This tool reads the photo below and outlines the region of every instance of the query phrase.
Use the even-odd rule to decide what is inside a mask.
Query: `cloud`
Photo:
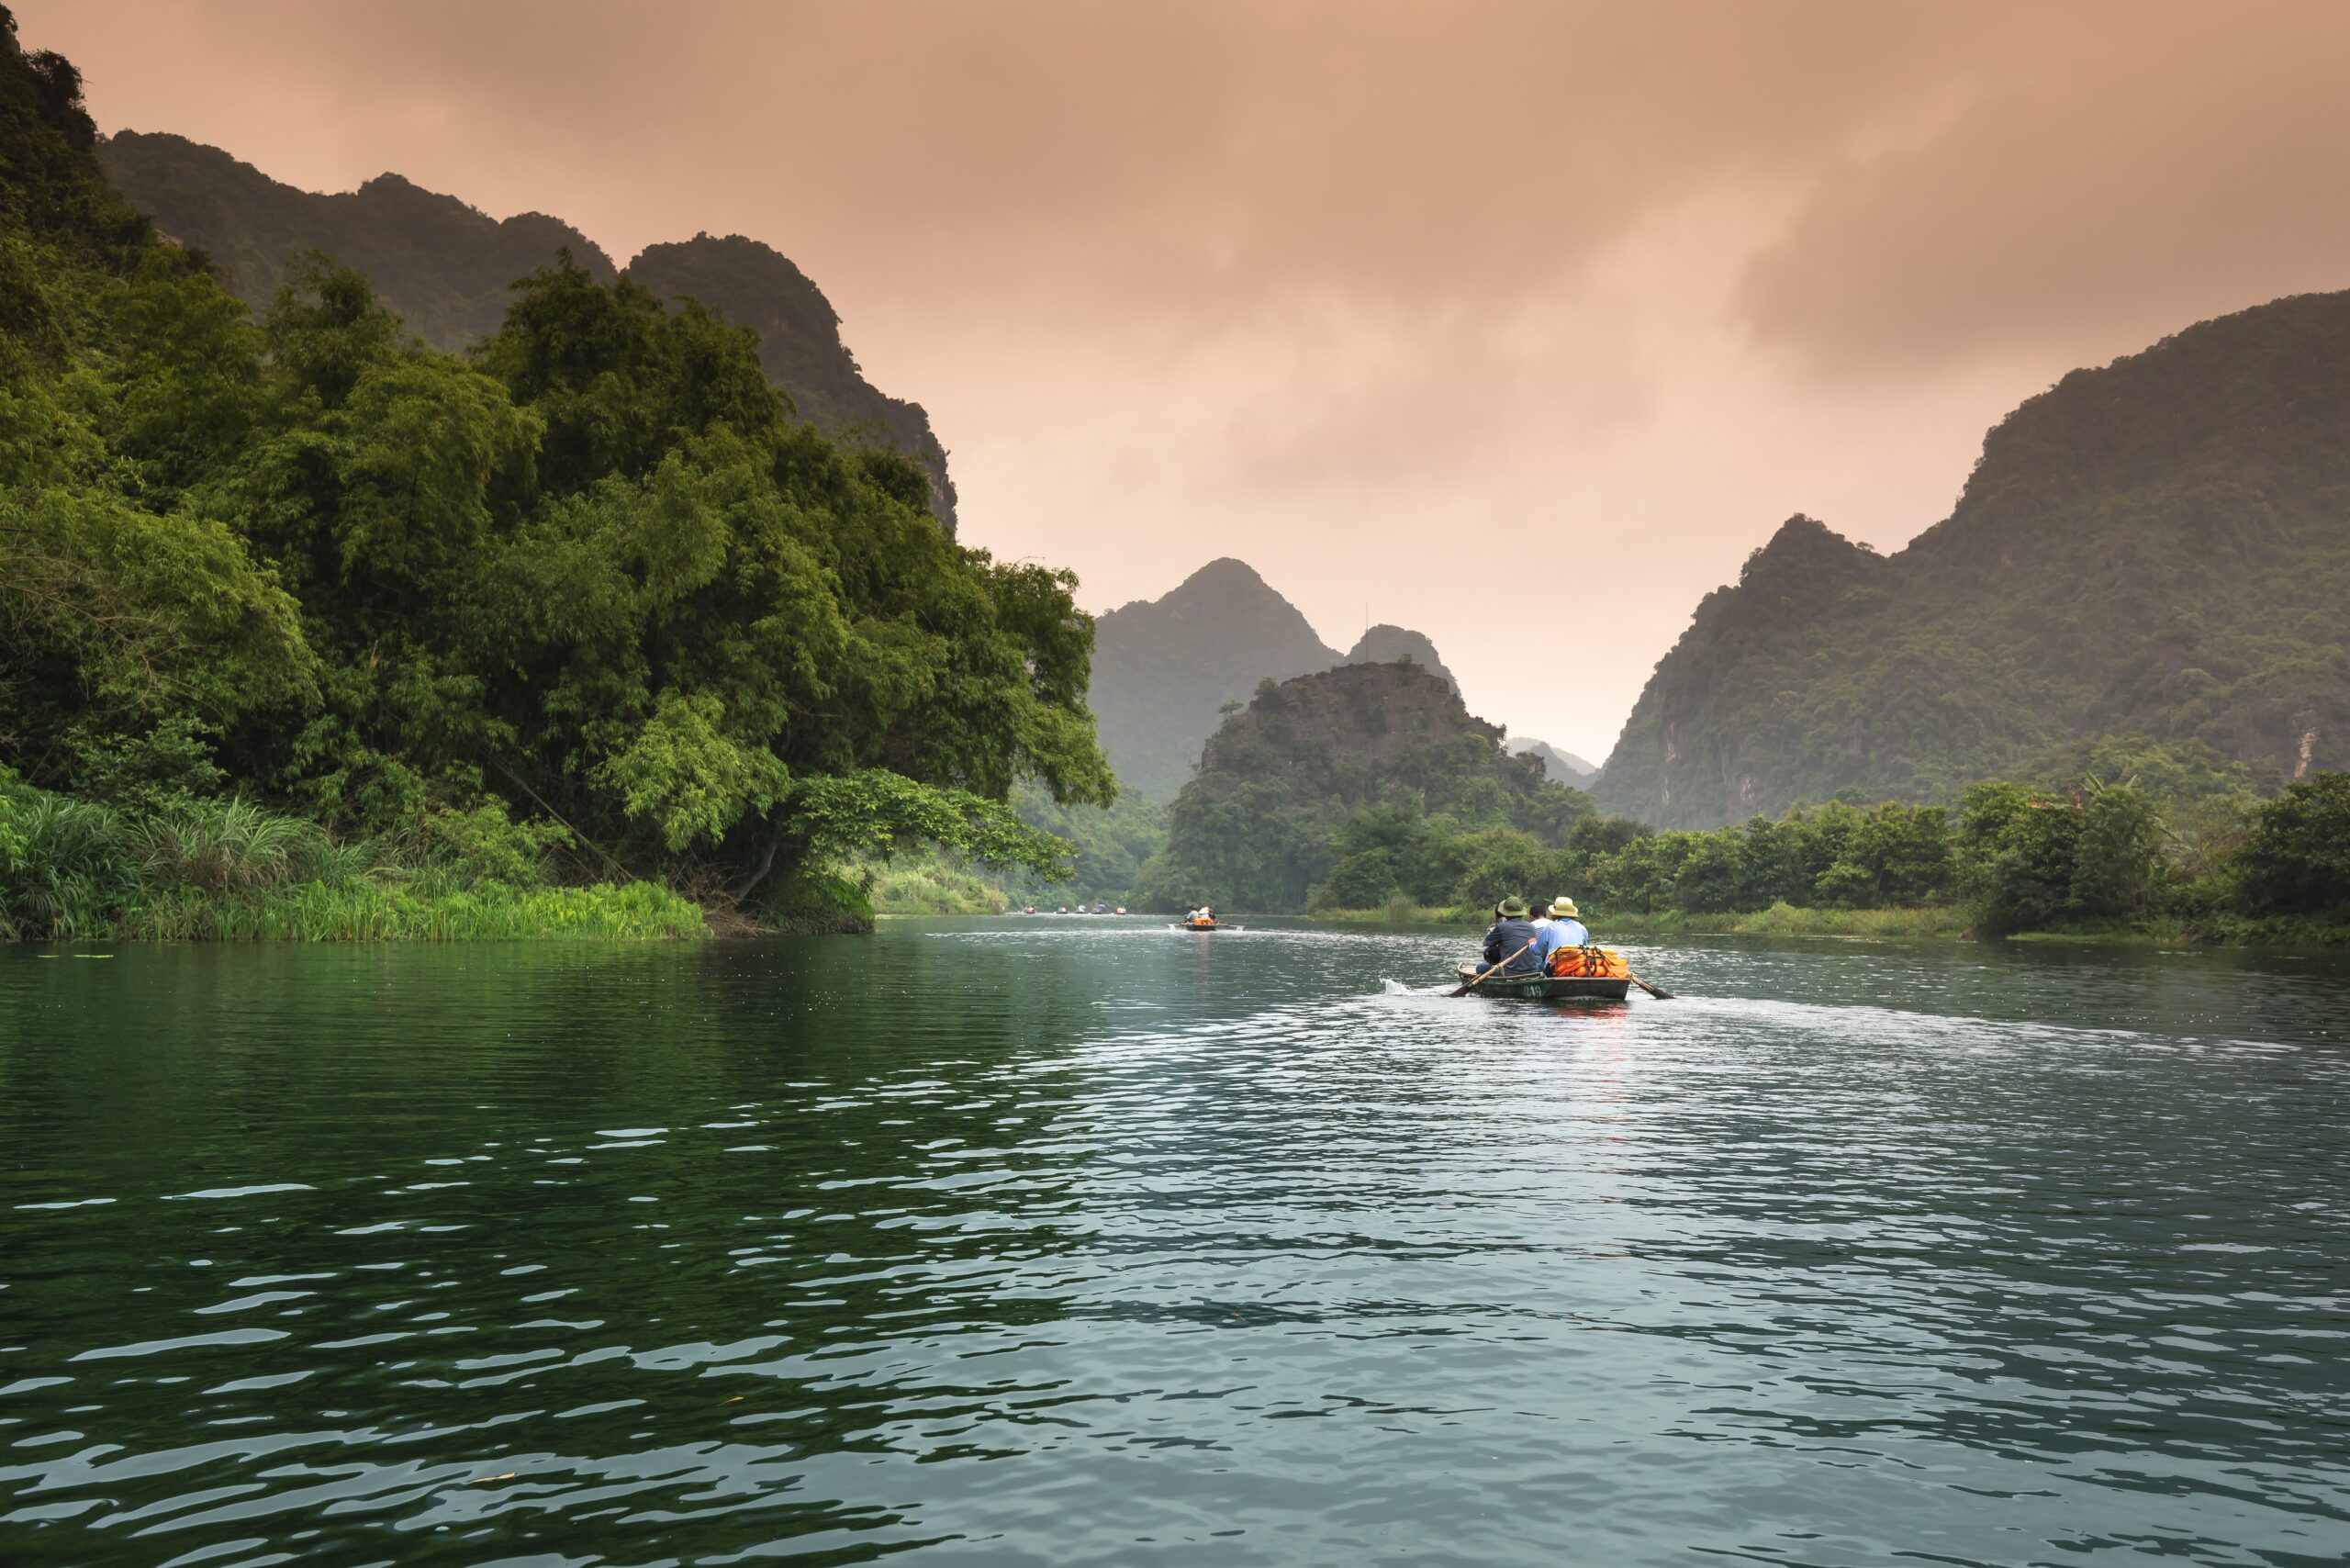
[[[993,0],[986,5],[733,0],[665,6],[551,0],[17,0],[25,39],[76,59],[103,127],[178,130],[313,189],[347,189],[386,169],[496,213],[554,212],[620,256],[701,230],[752,234],[792,256],[836,304],[847,340],[878,386],[926,404],[953,459],[971,542],[1077,567],[1094,607],[1159,593],[1214,554],[1245,554],[1344,646],[1365,612],[1428,632],[1486,714],[1597,757],[1697,599],[1796,510],[1889,549],[1945,514],[1985,427],[2069,369],[2279,292],[2350,285],[2350,99],[2333,80],[2350,47],[2350,6],[2277,0],[2248,7],[2147,0],[1774,0],[1774,4],[1354,0]],[[1574,630],[1574,682],[1528,676],[1528,631],[1565,622]]]
[[[1818,375],[1914,375],[1952,362],[2026,352],[2108,357],[2198,319],[2281,296],[2350,283],[2350,207],[2333,195],[2350,186],[2350,95],[2340,91],[2340,63],[2350,57],[2350,6],[2048,8],[2049,33],[2010,40],[2040,47],[1976,58],[1974,99],[1930,139],[1825,166],[1785,235],[1755,254],[1735,305],[1756,335]]]

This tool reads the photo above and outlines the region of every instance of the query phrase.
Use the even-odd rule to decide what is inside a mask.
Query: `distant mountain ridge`
[[[1206,739],[1221,724],[1225,704],[1246,701],[1263,679],[1278,681],[1329,668],[1341,661],[1294,607],[1241,560],[1224,558],[1208,563],[1159,599],[1132,602],[1098,618],[1089,704],[1095,716],[1100,741],[1123,785],[1159,802],[1171,801],[1189,778]]]
[[[1953,514],[1889,558],[1848,542],[1808,516],[1792,517],[1749,559],[1738,583],[1709,595],[1648,684],[1592,790],[1603,808],[1671,826],[1707,826],[1852,790],[1871,799],[1942,800],[1967,782],[2089,736],[2135,735],[2164,743],[2204,742],[2275,782],[2350,761],[2350,292],[2290,297],[2196,326],[2103,368],[2076,371],[1995,427]]]
[[[554,218],[530,212],[500,220],[391,173],[345,194],[313,194],[279,182],[226,151],[170,134],[121,131],[100,141],[99,161],[117,190],[170,237],[211,257],[238,295],[258,309],[267,308],[295,260],[313,249],[367,274],[382,297],[426,342],[457,350],[497,330],[516,279],[553,263],[564,250],[598,281],[609,283],[618,273],[610,257],[578,230]],[[951,534],[955,525],[955,494],[944,450],[920,405],[887,396],[868,384],[840,336],[838,316],[820,289],[786,257],[755,240],[701,234],[688,241],[650,246],[626,268],[630,276],[666,300],[686,294],[759,335],[761,366],[806,420],[832,438],[893,447],[920,463],[930,477],[933,510]]]
[[[1346,664],[1411,662],[1420,665],[1459,692],[1459,682],[1442,662],[1432,642],[1422,633],[1382,622],[1369,628],[1341,661]]]
[[[1393,625],[1372,626],[1344,657],[1324,644],[1302,613],[1244,562],[1227,557],[1209,562],[1159,599],[1134,601],[1098,618],[1090,700],[1102,744],[1125,788],[1161,803],[1171,801],[1191,778],[1207,740],[1222,723],[1226,704],[1247,702],[1265,680],[1279,682],[1342,666],[1404,661],[1418,664],[1456,693],[1460,688],[1427,636]]]
[[[1577,755],[1561,750],[1543,741],[1512,734],[1504,744],[1511,754],[1531,753],[1543,762],[1547,778],[1554,781],[1580,789],[1586,789],[1599,769]]]

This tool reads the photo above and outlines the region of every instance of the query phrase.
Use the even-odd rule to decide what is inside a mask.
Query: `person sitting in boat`
[[[1562,948],[1579,948],[1592,945],[1590,934],[1579,918],[1579,910],[1572,899],[1562,895],[1553,901],[1544,913],[1546,918],[1534,922],[1538,931],[1536,954],[1543,969],[1548,970],[1555,955]]]
[[[1485,966],[1503,965],[1503,976],[1541,973],[1541,962],[1535,952],[1540,935],[1528,918],[1528,908],[1525,902],[1514,897],[1504,900],[1496,908],[1496,920],[1485,935],[1483,951]]]

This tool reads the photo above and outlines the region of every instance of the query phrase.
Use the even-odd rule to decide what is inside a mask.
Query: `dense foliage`
[[[1114,790],[1084,704],[1092,633],[1066,575],[958,547],[923,510],[924,476],[905,458],[842,449],[798,420],[762,373],[755,337],[691,302],[673,311],[629,279],[604,282],[565,258],[516,284],[503,326],[463,358],[413,342],[362,274],[315,256],[296,268],[259,321],[191,253],[162,241],[105,186],[71,65],[17,49],[11,18],[1,52],[0,318],[0,758],[34,791],[131,817],[240,800],[269,801],[340,843],[411,839],[447,813],[481,813],[554,834],[572,874],[666,879],[699,896],[786,913],[796,900],[843,908],[828,863],[922,839],[985,859],[1053,867],[1062,846],[1017,818],[1007,797],[1025,778],[1059,801],[1108,801]]]
[[[644,939],[699,935],[706,929],[701,910],[662,885],[642,881],[579,887],[559,885],[552,854],[565,839],[559,827],[509,822],[496,805],[436,812],[403,835],[337,841],[311,822],[261,809],[242,800],[184,796],[118,806],[43,791],[0,775],[0,937],[297,940],[447,939],[520,936]]]
[[[2245,934],[2336,941],[2350,931],[2350,773],[2326,773],[2264,803],[2250,769],[2196,742],[2172,747],[2138,739],[2078,742],[2028,763],[2010,779],[1972,783],[1948,805],[1832,801],[1713,831],[1658,831],[1627,818],[1598,816],[1581,794],[1540,780],[1538,759],[1507,755],[1440,685],[1405,665],[1348,669],[1266,687],[1212,741],[1199,774],[1172,808],[1169,847],[1144,868],[1130,902],[1164,910],[1203,901],[1239,912],[1439,911],[1475,920],[1505,896],[1576,898],[1592,920],[1791,912],[1955,911],[1933,926],[1992,935],[2055,928],[2163,928],[2221,937]]]
[[[1499,730],[1472,717],[1449,684],[1412,664],[1365,664],[1261,686],[1248,708],[1229,717],[1208,743],[1199,771],[1171,809],[1168,846],[1141,869],[1131,902],[1166,910],[1203,902],[1222,907],[1264,911],[1297,910],[1310,902],[1347,905],[1381,902],[1399,890],[1424,902],[1479,898],[1492,866],[1557,842],[1592,813],[1581,793],[1547,781],[1538,759],[1504,753]]]
[[[1167,844],[1169,808],[1133,793],[1123,793],[1107,807],[1060,804],[1040,790],[1029,786],[1015,793],[1013,806],[1024,822],[1072,846],[1067,882],[1048,883],[1029,874],[1012,873],[1009,890],[1024,902],[1099,901],[1120,904],[1129,902],[1143,865]]]
[[[312,252],[329,254],[368,277],[403,324],[434,348],[460,351],[498,331],[505,320],[512,279],[551,264],[566,252],[599,284],[616,277],[613,263],[579,231],[556,218],[531,212],[500,220],[388,173],[345,195],[318,195],[284,185],[226,152],[166,133],[118,132],[97,148],[104,168],[126,201],[183,243],[204,252],[219,266],[230,289],[258,311],[266,310]],[[749,238],[705,236],[649,247],[628,265],[628,276],[665,302],[688,297],[757,333],[760,365],[804,419],[838,442],[894,448],[915,459],[929,479],[929,504],[952,533],[956,513],[945,452],[920,406],[886,396],[867,383],[841,338],[838,317],[821,290],[784,256]]]
[[[2291,297],[2190,329],[2142,353],[2069,376],[1995,428],[1952,516],[1884,560],[1806,518],[1792,519],[1748,564],[1737,586],[1710,595],[1651,679],[1594,790],[1603,807],[1675,825],[1707,826],[1854,788],[1869,798],[1946,801],[1969,780],[2009,771],[2068,737],[2114,733],[2204,743],[2277,783],[2306,770],[2350,766],[2350,293]]]
[[[2062,766],[2035,772],[2037,782],[1982,781],[1961,791],[1954,807],[1828,804],[1709,832],[1644,834],[1612,854],[1568,855],[1527,868],[1530,885],[1572,887],[1596,914],[1724,914],[1790,909],[1863,911],[1944,906],[1963,909],[1965,926],[1982,936],[2054,929],[2160,930],[2221,939],[2244,935],[2337,942],[2350,936],[2350,773],[2326,773],[2264,803],[2250,792],[2247,769],[2217,767],[2208,750],[2110,745],[2097,749],[2148,764],[2122,778]]]

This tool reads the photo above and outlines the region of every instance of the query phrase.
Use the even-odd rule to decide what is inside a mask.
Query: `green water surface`
[[[1435,933],[1271,924],[1196,937],[1137,919],[894,924],[875,939],[637,946],[0,948],[0,1562],[815,1562],[1312,1564],[2342,1562],[2350,1552],[2350,973],[2338,960],[2126,949],[1690,939],[1629,952],[1682,999],[1579,1009],[1431,995],[1465,945]]]

